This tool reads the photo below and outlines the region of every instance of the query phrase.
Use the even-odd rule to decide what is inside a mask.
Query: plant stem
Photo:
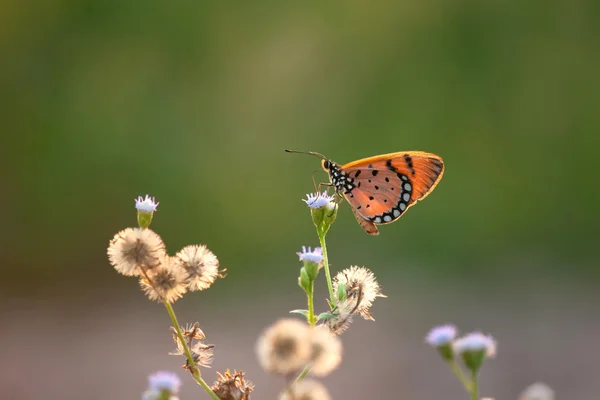
[[[447,362],[449,364],[452,371],[457,377],[461,382],[465,388],[467,392],[471,392],[471,384],[465,375],[462,369],[458,366],[454,360],[451,360]]]
[[[206,382],[202,379],[201,374],[199,369],[196,365],[191,352],[184,337],[174,311],[171,305],[167,302],[163,302],[167,310],[177,334],[180,341],[184,350],[187,360],[188,367],[194,379],[210,396],[213,400],[220,400],[218,396],[213,392]]]
[[[312,327],[316,324],[316,319],[314,311],[314,281],[311,280],[310,285],[310,293],[307,293],[308,303],[308,309],[309,313],[308,317],[308,321],[311,327]]]
[[[478,378],[476,370],[472,370],[471,373],[471,400],[478,400]]]
[[[293,384],[296,384],[303,380],[310,371],[312,367],[312,365],[310,364],[308,364],[295,380]]]
[[[331,304],[333,305],[337,304],[335,295],[334,297],[332,282],[329,267],[325,236],[327,234],[320,229],[317,230],[319,239],[323,254],[324,267],[326,279],[328,287],[330,299]]]

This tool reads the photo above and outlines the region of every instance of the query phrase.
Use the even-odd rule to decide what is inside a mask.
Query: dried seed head
[[[327,375],[340,365],[342,357],[342,344],[340,339],[332,333],[330,331],[326,326],[321,325],[311,329],[311,345],[312,349],[311,358],[312,366],[311,373],[318,376],[323,376]]]
[[[211,388],[216,395],[222,400],[250,400],[250,393],[254,390],[254,386],[251,381],[246,381],[244,375],[244,371],[235,371],[232,375],[229,370],[226,370],[225,374],[221,374],[217,371],[218,379]]]
[[[279,395],[279,400],[331,400],[331,397],[324,385],[317,381],[312,379],[305,379],[293,385],[290,390],[286,390]]]
[[[172,303],[184,295],[187,289],[185,277],[185,272],[174,262],[173,257],[165,256],[157,267],[147,272],[147,274],[140,279],[140,284],[143,290],[150,300],[157,301],[165,301],[168,303]]]
[[[165,246],[160,236],[150,229],[132,228],[127,228],[116,234],[109,244],[107,252],[111,265],[120,273],[126,276],[140,276],[142,273],[142,269],[151,270],[158,266],[166,254]]]
[[[188,324],[185,328],[181,328],[186,344],[190,350],[193,359],[196,366],[209,368],[213,360],[214,349],[215,345],[206,344],[201,341],[206,337],[199,327],[199,323],[197,322],[193,324]],[[170,355],[185,356],[185,352],[184,347],[174,327],[170,327],[170,331],[173,335],[173,339],[176,345],[176,350],[168,354]],[[186,364],[182,365],[182,368],[190,369],[190,366],[186,356]]]
[[[334,293],[338,293],[338,285],[344,285],[347,296],[345,300],[338,304],[340,315],[347,314],[360,314],[364,319],[373,320],[369,313],[369,309],[376,297],[388,297],[381,293],[381,289],[373,273],[368,269],[364,267],[353,266],[338,273],[334,279],[333,286]]]
[[[214,350],[215,345],[209,345],[202,343],[198,341],[191,347],[192,357],[194,361],[196,366],[202,367],[209,368],[213,360]]]
[[[222,277],[221,271],[219,271],[219,262],[216,256],[204,245],[190,245],[185,247],[177,253],[176,257],[178,265],[187,272],[188,288],[191,291],[208,289],[218,277]]]
[[[309,360],[312,351],[310,343],[309,328],[307,324],[295,319],[281,319],[265,330],[263,334],[259,337],[256,347],[258,358],[261,365],[268,372],[284,375],[293,374],[303,369]]]

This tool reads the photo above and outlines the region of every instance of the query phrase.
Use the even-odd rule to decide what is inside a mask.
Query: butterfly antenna
[[[327,160],[327,157],[319,153],[315,152],[309,152],[293,150],[285,149],[285,152],[292,153],[307,154],[311,155],[316,156],[324,160]]]

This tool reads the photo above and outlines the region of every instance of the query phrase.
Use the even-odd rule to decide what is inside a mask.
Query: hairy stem
[[[324,266],[325,274],[329,293],[331,305],[335,305],[337,303],[333,291],[333,287],[329,267],[327,251],[325,237],[326,233],[319,229],[318,228],[318,233],[320,244],[322,249]]]
[[[310,285],[310,291],[307,295],[308,301],[308,309],[309,313],[308,317],[308,321],[311,327],[315,326],[316,320],[315,314],[314,311],[314,281],[311,280]]]
[[[168,302],[163,302],[167,310],[177,334],[178,337],[182,345],[187,359],[187,363],[190,371],[194,379],[210,396],[213,400],[220,400],[218,396],[213,392],[206,382],[202,379],[201,374],[199,369],[196,365],[191,352],[184,337],[172,306]]]

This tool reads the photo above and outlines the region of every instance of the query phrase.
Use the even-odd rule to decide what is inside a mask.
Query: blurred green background
[[[121,228],[135,225],[134,197],[148,193],[161,202],[153,226],[173,253],[186,244],[206,243],[217,255],[229,275],[204,293],[189,295],[175,305],[182,321],[200,321],[210,343],[217,344],[214,368],[204,373],[209,383],[224,368],[243,368],[257,385],[254,399],[274,399],[284,382],[261,371],[252,349],[260,330],[306,301],[295,282],[300,265],[295,254],[302,246],[319,244],[306,207],[300,199],[313,190],[311,174],[320,165],[316,158],[283,153],[285,148],[318,151],[340,163],[392,151],[423,150],[442,155],[447,166],[443,180],[430,197],[374,238],[364,234],[345,203],[327,239],[334,271],[357,263],[373,269],[389,298],[375,302],[375,323],[358,322],[344,335],[345,363],[325,381],[334,398],[466,398],[448,370],[423,343],[423,336],[432,325],[455,321],[463,331],[482,329],[499,339],[499,356],[483,368],[482,395],[514,400],[526,385],[542,379],[564,399],[597,398],[600,321],[598,315],[600,196],[597,173],[600,144],[600,3],[592,0],[554,1],[471,1],[219,2],[7,1],[0,8],[0,80],[2,245],[3,351],[0,386],[11,399],[55,398],[72,399],[140,398],[147,374],[158,369],[177,369],[182,361],[166,355],[171,349],[168,317],[160,306],[146,301],[134,280],[121,277],[109,266],[105,252],[109,239]],[[182,398],[204,398],[187,377]],[[325,309],[326,286],[320,281],[320,311]]]

